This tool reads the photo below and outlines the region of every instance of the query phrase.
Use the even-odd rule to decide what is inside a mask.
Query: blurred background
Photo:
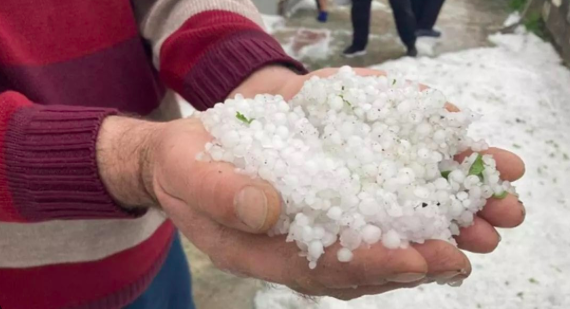
[[[416,43],[417,57],[409,57],[397,33],[391,7],[387,0],[372,0],[370,36],[365,55],[348,58],[342,52],[352,43],[351,0],[329,0],[325,22],[314,0],[253,0],[261,12],[268,32],[272,34],[289,54],[302,62],[311,70],[345,65],[379,68],[419,80],[444,92],[450,100],[461,107],[468,107],[483,114],[483,120],[474,125],[470,132],[475,138],[484,138],[492,144],[518,152],[527,163],[527,176],[516,185],[527,208],[527,222],[520,228],[502,233],[503,240],[498,250],[490,255],[469,255],[473,264],[473,276],[460,288],[430,285],[411,291],[402,291],[346,302],[331,299],[307,300],[279,287],[271,287],[257,280],[236,277],[215,269],[208,258],[187,242],[185,247],[192,270],[195,301],[199,309],[287,309],[302,308],[327,309],[378,308],[389,309],[412,308],[441,309],[450,308],[482,308],[521,309],[570,308],[570,241],[566,236],[570,228],[570,183],[567,176],[570,171],[570,72],[566,66],[570,61],[570,0],[447,0],[444,4],[434,29],[442,33],[440,37],[419,37]]]

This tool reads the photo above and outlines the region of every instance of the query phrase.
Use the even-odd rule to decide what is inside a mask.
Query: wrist
[[[114,198],[117,203],[126,208],[157,206],[155,195],[152,188],[147,185],[152,177],[152,170],[156,137],[164,124],[117,116],[109,116],[103,122],[97,140],[96,153],[98,169],[101,179],[110,195]]]
[[[247,98],[249,97],[253,97],[258,94],[270,94],[274,95],[281,94],[283,88],[291,79],[300,76],[292,70],[282,65],[274,64],[276,65],[271,65],[265,66],[256,71],[252,74],[230,93],[228,97],[231,98],[238,94],[240,94]]]

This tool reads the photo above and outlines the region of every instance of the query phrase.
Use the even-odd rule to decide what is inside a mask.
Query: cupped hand
[[[337,256],[338,244],[328,247],[314,270],[309,269],[307,260],[299,255],[299,250],[294,243],[286,243],[284,237],[269,237],[266,233],[277,221],[282,206],[279,194],[266,182],[235,173],[235,166],[221,162],[202,162],[194,159],[211,137],[197,119],[184,119],[164,124],[154,124],[145,148],[141,174],[143,191],[159,204],[185,236],[210,257],[214,264],[220,268],[238,275],[248,276],[286,285],[299,292],[310,295],[325,295],[343,299],[352,299],[364,295],[384,293],[395,289],[413,287],[426,282],[456,283],[467,277],[471,271],[470,262],[462,251],[444,241],[427,241],[423,244],[415,244],[405,249],[389,250],[379,244],[355,250],[353,259],[347,263],[338,262]],[[513,195],[501,200],[491,199],[483,211],[478,214],[473,225],[462,230],[457,240],[460,248],[475,252],[491,252],[497,245],[500,238],[495,227],[516,227],[524,218],[524,208]],[[287,99],[292,98],[301,88],[304,82],[313,75],[324,77],[334,74],[337,69],[324,69],[302,77],[282,67],[268,67],[255,73],[231,94],[239,93],[250,96],[260,93],[280,94]],[[511,181],[520,178],[524,172],[523,162],[516,155],[501,149],[489,149],[488,153],[493,154],[503,178]],[[361,69],[357,73],[364,75],[384,74],[378,71]],[[142,121],[135,126],[140,130]],[[107,186],[114,187],[112,180]]]
[[[459,248],[476,253],[490,253],[498,246],[501,238],[496,228],[512,228],[518,226],[524,221],[526,213],[524,205],[516,196],[509,194],[506,198],[502,199],[491,198],[483,210],[475,216],[473,225],[461,229],[460,235],[456,238]],[[503,180],[515,181],[522,177],[525,171],[524,162],[516,155],[506,150],[495,148],[491,148],[481,153],[492,155],[497,163],[497,168]],[[435,249],[433,244],[437,241],[432,241],[425,244],[416,244],[411,246],[418,251],[426,261],[428,268],[428,274],[444,272],[441,260],[457,259],[454,263],[461,264],[465,257],[456,249],[448,248],[448,253],[443,254]],[[305,82],[314,76],[325,78],[334,74],[339,70],[336,68],[327,68],[301,76],[292,76],[286,79],[274,93],[282,95],[286,100],[290,99],[299,92]],[[356,73],[363,76],[372,76],[385,75],[385,72],[370,69],[356,68]],[[250,78],[252,83],[259,85],[263,83],[262,73],[258,76],[254,75]],[[468,151],[455,157],[460,162],[472,152]],[[247,82],[240,88],[236,89],[233,93],[243,92],[247,93]],[[451,111],[458,111],[457,107],[448,103],[446,108]],[[462,270],[460,274],[453,281],[467,276]],[[419,85],[423,89],[428,89],[426,85]],[[277,76],[280,74],[272,74]]]

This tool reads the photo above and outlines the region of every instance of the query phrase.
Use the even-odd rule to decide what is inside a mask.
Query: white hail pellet
[[[364,226],[361,231],[362,235],[362,240],[368,244],[372,245],[373,244],[377,243],[381,238],[382,232],[380,228],[374,225],[368,224],[368,225]]]
[[[352,251],[346,248],[340,248],[337,253],[337,257],[340,262],[348,262],[352,260],[353,256],[353,255]]]
[[[507,193],[516,194],[510,183],[501,181],[493,156],[474,153],[459,163],[452,160],[459,151],[470,148],[477,152],[487,149],[485,141],[475,141],[467,136],[467,127],[477,117],[468,110],[452,113],[445,109],[446,96],[436,90],[420,91],[417,83],[409,83],[399,76],[358,76],[350,67],[342,67],[337,74],[326,78],[312,77],[292,100],[287,103],[281,96],[261,95],[249,100],[239,95],[205,112],[195,113],[213,139],[195,159],[201,161],[222,161],[234,164],[237,172],[267,180],[281,193],[284,203],[278,224],[270,231],[270,235],[287,234],[287,241],[295,242],[308,260],[311,270],[336,241],[343,247],[336,252],[339,261],[348,262],[353,258],[352,251],[362,246],[383,245],[391,249],[405,246],[410,242],[422,242],[428,239],[446,239],[452,243],[462,227],[472,224],[475,212],[481,210],[489,197],[503,198]]]

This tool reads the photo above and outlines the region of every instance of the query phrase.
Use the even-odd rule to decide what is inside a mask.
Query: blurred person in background
[[[406,48],[406,55],[413,57],[417,56],[417,50],[415,44],[418,36],[440,37],[441,33],[433,29],[440,11],[445,0],[389,0],[393,13],[398,33],[402,42]],[[350,58],[366,54],[366,48],[368,41],[370,25],[371,11],[371,6],[372,0],[353,0],[351,12],[351,19],[353,27],[353,43],[343,51],[343,56]]]

